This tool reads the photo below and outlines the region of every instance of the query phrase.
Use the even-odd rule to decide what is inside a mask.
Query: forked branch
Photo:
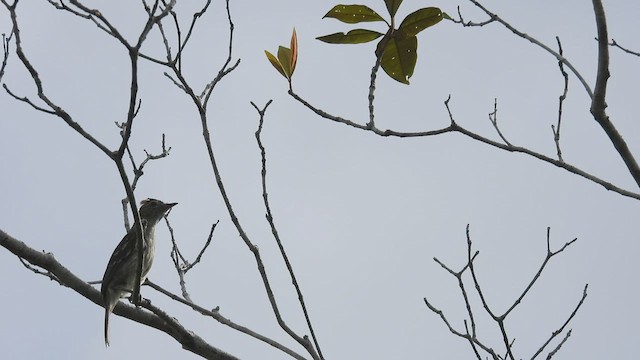
[[[433,258],[443,269],[456,278],[466,307],[468,319],[464,323],[465,331],[458,330],[454,327],[442,310],[436,307],[425,298],[425,303],[430,310],[439,316],[452,334],[468,341],[478,360],[483,358],[482,350],[493,359],[519,359],[523,356],[515,356],[513,349],[514,340],[509,336],[506,325],[506,321],[509,315],[521,302],[539,280],[541,275],[551,258],[561,253],[577,240],[571,240],[555,251],[551,251],[550,238],[550,229],[547,227],[546,255],[538,270],[525,288],[507,309],[499,316],[492,308],[485,297],[483,289],[479,281],[474,262],[479,252],[472,250],[472,242],[468,224],[466,231],[467,248],[467,261],[460,271],[454,271],[437,258]],[[482,303],[482,310],[492,318],[502,337],[502,346],[504,350],[504,356],[499,354],[484,341],[478,338],[476,316],[470,302],[467,287],[463,279],[463,275],[467,270],[471,273],[473,286]],[[567,340],[571,332],[570,328],[565,334],[565,330],[570,322],[574,318],[586,299],[588,285],[585,285],[582,296],[578,303],[562,325],[555,330],[536,351],[530,359],[534,359],[543,352],[556,337],[564,333],[564,337],[547,355],[547,359],[553,357]],[[468,328],[471,323],[471,329]]]

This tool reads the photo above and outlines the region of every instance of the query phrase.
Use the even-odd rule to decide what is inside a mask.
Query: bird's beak
[[[177,202],[175,203],[170,203],[166,204],[167,206],[167,210],[172,208],[174,206],[178,204]]]

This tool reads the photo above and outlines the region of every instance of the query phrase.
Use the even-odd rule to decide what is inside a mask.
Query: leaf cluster
[[[384,34],[376,31],[365,29],[355,29],[346,33],[340,32],[318,37],[317,39],[324,42],[334,44],[357,44],[370,42],[381,37],[376,48],[376,57],[380,59],[380,64],[385,72],[393,79],[404,84],[409,84],[408,80],[413,74],[417,60],[417,49],[418,45],[417,34],[425,29],[438,23],[443,19],[452,19],[437,7],[428,7],[417,10],[405,17],[397,29],[395,27],[395,16],[402,0],[384,0],[390,17],[390,21],[386,20],[372,9],[364,5],[335,5],[323,18],[333,18],[345,23],[352,24],[364,22],[383,22],[387,24],[389,30]]]
[[[295,70],[297,62],[298,50],[297,35],[294,27],[292,34],[289,48],[283,46],[279,46],[277,54],[277,57],[265,49],[265,54],[270,62],[282,76],[284,76],[291,84],[291,78]]]

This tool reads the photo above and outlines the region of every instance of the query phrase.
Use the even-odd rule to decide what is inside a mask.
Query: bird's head
[[[149,198],[141,201],[141,205],[139,209],[139,212],[141,220],[154,224],[161,220],[162,218],[171,208],[178,203],[165,203],[161,201],[156,199]]]

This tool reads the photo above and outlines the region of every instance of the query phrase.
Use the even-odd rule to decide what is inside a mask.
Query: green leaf
[[[408,15],[402,22],[398,29],[399,32],[404,36],[408,38],[416,35],[423,30],[440,22],[443,18],[443,13],[439,8],[433,7],[420,9]]]
[[[292,57],[291,56],[291,50],[288,48],[281,46],[279,46],[278,53],[278,58],[279,62],[282,67],[284,74],[287,79],[291,79],[291,73],[292,75],[291,66],[292,62],[291,61]]]
[[[389,13],[392,16],[390,17],[394,17],[399,7],[402,2],[402,0],[385,0],[385,3]]]
[[[291,59],[291,74],[292,76],[294,72],[297,64],[298,53],[298,49],[297,34],[294,27],[292,32],[291,41],[290,39]]]
[[[381,61],[381,65],[384,71],[392,78],[397,81],[408,85],[409,83],[408,79],[413,75],[417,59],[417,36],[408,37],[400,36],[401,37],[393,36],[388,40],[383,53]]]
[[[274,55],[269,52],[265,50],[265,53],[268,59],[274,68],[276,68],[280,74],[286,78],[288,76],[286,76],[283,68],[282,67],[282,66],[278,60]]]
[[[334,18],[340,21],[351,24],[355,23],[366,22],[384,21],[384,19],[374,11],[368,7],[363,5],[336,5],[322,18]]]
[[[317,37],[316,39],[327,43],[338,44],[356,44],[369,42],[378,38],[384,34],[373,31],[364,29],[354,29],[345,34],[346,33],[336,33],[324,36]]]

